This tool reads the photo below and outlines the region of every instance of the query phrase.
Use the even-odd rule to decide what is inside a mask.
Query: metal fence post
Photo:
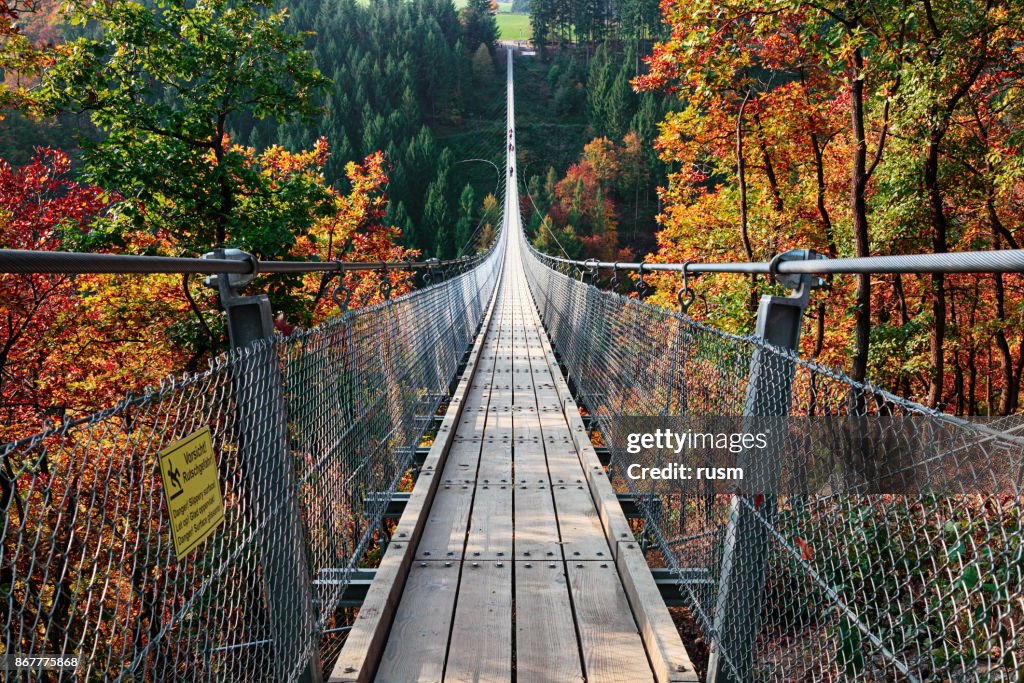
[[[779,465],[785,442],[785,422],[778,420],[768,434],[768,448],[740,454],[736,465],[744,470],[743,494],[733,494],[725,536],[714,621],[713,639],[707,674],[707,683],[746,683],[753,680],[756,642],[760,625],[771,539],[765,523],[774,519],[778,507]],[[789,415],[795,367],[788,355],[757,345],[752,356],[743,412],[744,430],[764,431],[767,418],[783,418]],[[776,280],[795,291],[789,296],[762,295],[757,315],[756,336],[773,346],[792,351],[798,348],[802,316],[808,301],[810,289],[821,284],[814,276],[784,276],[776,274]],[[772,261],[772,272],[780,261],[821,258],[812,250],[793,250],[779,255]]]
[[[269,344],[253,351],[243,370],[232,373],[239,447],[250,523],[260,526],[257,538],[268,611],[274,678],[280,681],[293,680],[292,672],[300,668],[299,681],[318,683],[323,680],[316,637],[311,581],[293,463],[290,455],[286,411],[276,345]],[[274,338],[274,330],[269,299],[264,295],[240,296],[236,290],[252,280],[254,275],[219,274],[206,282],[217,289],[226,315],[231,350],[237,353],[254,343]],[[257,263],[250,255],[237,249],[219,250],[206,257],[246,260]]]

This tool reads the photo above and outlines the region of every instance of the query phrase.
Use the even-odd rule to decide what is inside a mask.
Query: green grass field
[[[511,1],[503,2],[499,1],[497,19],[499,34],[499,39],[510,40],[527,40],[531,37],[529,14],[512,14],[510,10],[512,5]],[[467,0],[452,0],[456,9],[464,8]],[[372,0],[357,0],[365,5]]]
[[[530,18],[528,14],[514,14],[502,12],[497,15],[497,20],[499,31],[499,38],[506,40],[524,40],[529,39],[531,35],[530,24]]]
[[[525,40],[530,38],[529,14],[511,14],[512,1],[499,1],[497,19],[500,39],[509,40]],[[466,4],[466,0],[454,0],[454,6],[458,9],[462,9]]]

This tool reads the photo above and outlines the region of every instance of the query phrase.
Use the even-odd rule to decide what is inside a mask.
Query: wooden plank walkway
[[[352,681],[413,682],[588,682],[697,681],[693,669],[619,507],[582,425],[530,296],[524,273],[518,205],[514,198],[505,207],[503,276],[469,363],[401,521],[330,680],[336,683]],[[514,174],[508,188],[515,196]]]
[[[575,451],[562,446],[547,454],[546,441],[570,439],[569,426],[563,417],[539,339],[539,330],[518,259],[510,255],[495,310],[484,343],[484,352],[455,436],[455,448],[477,467],[465,468],[463,458],[448,460],[428,517],[428,530],[420,542],[376,677],[380,681],[510,681],[520,662],[540,680],[589,681],[648,682],[654,678],[589,490],[583,484],[585,474]],[[561,625],[559,633],[544,639],[512,638],[523,631],[520,619],[533,631],[539,623]],[[544,599],[520,592],[535,583],[543,585]],[[520,528],[526,536],[524,548],[517,545]],[[548,679],[546,662],[558,663]],[[486,415],[481,430],[474,416]]]

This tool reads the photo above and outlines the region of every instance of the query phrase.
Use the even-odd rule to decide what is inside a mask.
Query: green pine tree
[[[437,176],[428,188],[424,208],[421,242],[418,246],[426,252],[432,252],[439,258],[452,258],[455,253],[453,223],[448,196],[450,181],[449,177],[454,160],[452,151],[447,148],[439,156]]]
[[[467,4],[462,11],[462,21],[467,44],[473,46],[482,44],[486,46],[489,52],[492,52],[497,42],[498,32],[497,20],[491,9],[490,0],[467,0]]]
[[[485,43],[481,43],[473,56],[472,65],[473,76],[478,84],[485,84],[493,80],[495,76],[495,71],[493,59],[488,48]]]
[[[476,206],[475,193],[471,185],[467,184],[462,191],[459,202],[459,217],[455,232],[456,255],[461,256],[467,253],[471,237],[475,227],[474,215]]]

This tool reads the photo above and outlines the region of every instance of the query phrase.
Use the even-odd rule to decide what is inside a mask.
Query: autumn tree
[[[584,147],[583,158],[593,170],[598,181],[605,187],[611,186],[617,182],[620,171],[618,152],[614,143],[606,137],[600,137],[591,141]]]
[[[15,107],[26,107],[32,100],[31,88],[40,72],[51,60],[44,40],[35,40],[23,30],[28,20],[40,12],[41,4],[38,0],[0,0],[0,120],[3,120],[5,110]]]
[[[328,188],[332,201],[332,212],[316,220],[309,232],[298,240],[294,253],[298,257],[312,260],[381,261],[397,262],[415,259],[420,253],[401,246],[401,228],[386,220],[389,202],[386,190],[388,182],[383,154],[379,152],[369,156],[360,163],[350,162],[345,167],[350,190],[344,194],[332,187]],[[315,324],[337,313],[336,305],[328,295],[331,282],[327,276],[309,275],[303,278],[302,286],[294,296],[298,297],[295,316],[298,321],[307,325]],[[360,307],[381,301],[379,284],[382,274],[370,272],[351,272],[344,276],[345,287],[351,292],[350,307]],[[324,161],[323,156],[293,155],[277,147],[272,153],[284,157],[292,157],[300,170],[320,179]],[[391,279],[393,296],[409,291],[405,279],[407,272],[396,269],[387,276]]]
[[[561,228],[570,227],[578,237],[588,258],[599,258],[603,260],[613,260],[618,249],[617,232],[617,219],[614,205],[600,181],[597,173],[589,161],[585,160],[568,168],[564,178],[558,182],[554,191],[556,202],[551,211],[555,224]]]
[[[811,246],[833,257],[961,249],[1000,248],[1020,242],[1011,200],[1021,178],[1000,161],[1014,145],[1003,133],[1019,126],[1020,44],[1021,8],[1010,2],[944,4],[887,2],[810,3],[799,0],[766,3],[749,0],[712,3],[699,1],[664,4],[673,37],[657,46],[648,74],[636,81],[637,86],[677,94],[683,109],[667,115],[657,144],[663,159],[678,167],[662,196],[665,206],[659,258],[682,261],[709,257],[759,261],[787,248]],[[854,379],[876,378],[911,398],[964,413],[995,410],[991,397],[983,408],[976,388],[981,376],[1001,393],[1000,412],[1009,412],[1020,391],[1009,335],[1019,311],[1008,299],[1005,276],[863,276],[831,279],[828,292],[815,294],[815,334],[803,336],[810,354],[849,368]],[[717,279],[709,283],[730,328],[749,329],[750,314],[736,314],[736,287]],[[1000,367],[995,375],[981,352],[989,343]],[[989,161],[1005,170],[993,176]]]
[[[229,125],[236,116],[270,117],[282,121],[316,112],[315,98],[328,81],[313,67],[311,56],[302,48],[303,37],[285,30],[286,12],[270,10],[268,2],[240,3],[235,0],[218,0],[198,5],[178,0],[148,6],[119,0],[113,2],[73,6],[71,19],[89,23],[97,29],[59,47],[54,63],[44,72],[41,87],[43,105],[48,112],[63,110],[86,112],[106,137],[87,148],[83,156],[86,178],[102,187],[116,187],[127,199],[117,229],[166,229],[183,252],[196,253],[229,243],[269,256],[282,254],[281,237],[304,229],[307,210],[267,214],[242,209],[260,205],[259,198],[273,195],[264,176],[228,140]],[[116,244],[117,233],[105,236]],[[310,199],[314,203],[324,201],[323,196]]]
[[[943,254],[950,249],[952,222],[947,208],[952,180],[943,171],[944,157],[957,156],[956,143],[950,144],[948,137],[951,128],[961,116],[969,116],[969,95],[985,100],[983,76],[998,78],[1018,58],[1023,14],[1018,6],[1011,12],[1010,4],[955,1],[934,6],[929,2],[923,2],[922,16],[912,32],[904,50],[909,57],[899,59],[900,75],[908,85],[898,91],[902,129],[923,142],[920,158],[923,186],[927,201],[931,238],[931,251]],[[931,309],[930,360],[932,365],[927,402],[936,408],[944,402],[943,389],[945,366],[944,346],[948,313],[945,277],[938,272],[931,277]]]
[[[479,230],[479,237],[473,241],[476,253],[481,253],[487,250],[496,240],[502,217],[502,208],[493,194],[489,194],[484,197],[481,208],[481,216]]]
[[[44,414],[55,409],[62,399],[54,395],[63,389],[46,370],[53,349],[52,330],[64,314],[75,307],[75,278],[65,274],[8,274],[0,275],[0,297],[4,302],[0,323],[0,406],[3,412],[4,442],[12,436],[12,430],[28,421],[34,424]],[[39,150],[30,164],[16,169],[0,158],[0,247],[49,251],[60,249],[69,235],[88,232],[111,203],[112,197],[97,187],[82,185],[69,178],[70,162],[66,155],[52,150]]]

